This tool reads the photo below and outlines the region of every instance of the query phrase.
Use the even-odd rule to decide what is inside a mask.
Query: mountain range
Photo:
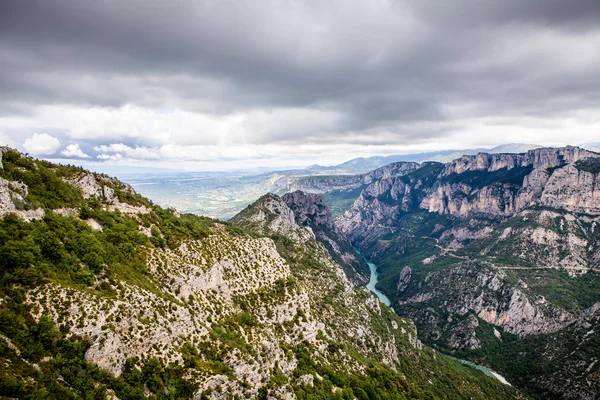
[[[403,161],[355,175],[309,177],[287,181],[273,193],[265,193],[226,222],[164,208],[137,193],[132,185],[83,169],[34,159],[9,148],[0,148],[0,348],[0,395],[9,398],[95,398],[108,399],[227,398],[337,399],[474,398],[491,399],[536,398],[594,399],[600,397],[600,181],[600,154],[578,147],[538,148],[519,153],[484,153],[462,156],[447,163]],[[390,299],[389,308],[364,286],[376,273],[377,289]]]
[[[82,169],[33,159],[8,148],[0,148],[0,349],[0,396],[4,398],[40,399],[178,399],[279,398],[283,399],[458,398],[523,398],[522,392],[421,344],[413,321],[398,316],[361,285],[361,263],[348,259],[346,239],[335,234],[327,207],[316,197],[297,193],[282,199],[269,193],[227,223],[163,208],[136,193],[129,184]]]
[[[452,150],[434,152],[352,159],[339,165],[325,166],[314,165],[303,169],[290,169],[262,171],[238,171],[204,172],[158,170],[154,169],[143,171],[135,168],[132,173],[128,168],[123,168],[119,171],[109,166],[89,165],[98,171],[114,175],[132,184],[139,192],[165,207],[174,207],[182,211],[227,220],[263,194],[269,192],[280,194],[290,191],[296,180],[311,176],[331,176],[363,174],[390,163],[400,161],[415,161],[420,162],[429,160],[448,161],[463,154],[475,154],[486,149],[469,149],[460,151]],[[520,144],[509,144],[486,151],[497,152],[523,151],[540,146]]]

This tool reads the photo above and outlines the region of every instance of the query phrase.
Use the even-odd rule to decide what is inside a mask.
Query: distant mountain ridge
[[[125,167],[120,173],[113,168],[105,170],[111,174],[128,181],[141,193],[153,199],[159,204],[166,207],[175,207],[179,210],[221,219],[229,219],[257,198],[267,192],[282,194],[286,191],[292,191],[296,189],[292,182],[303,177],[319,176],[367,174],[376,169],[397,161],[423,162],[434,158],[439,160],[456,151],[435,152],[384,157],[380,156],[371,158],[350,160],[336,166],[314,166],[303,169],[270,170],[265,172],[249,171],[193,172],[156,171],[129,173]],[[515,149],[521,151],[523,145],[507,145],[496,149],[509,152],[511,146]],[[336,216],[348,206],[346,201],[332,210]],[[460,155],[477,153],[476,149],[460,151]]]
[[[307,168],[307,170],[320,172],[329,171],[341,174],[352,174],[365,173],[389,164],[402,161],[407,162],[420,162],[429,161],[448,162],[463,155],[473,155],[482,152],[486,152],[491,154],[502,153],[524,153],[531,150],[543,147],[539,145],[516,143],[512,143],[489,148],[479,148],[459,150],[447,150],[430,152],[383,156],[363,157],[356,158],[334,166],[327,166],[314,165]]]

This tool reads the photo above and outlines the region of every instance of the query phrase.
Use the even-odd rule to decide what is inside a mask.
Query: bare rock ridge
[[[419,168],[419,164],[415,162],[397,162],[382,167],[368,173],[356,175],[343,175],[321,176],[299,177],[286,177],[283,181],[279,182],[273,187],[273,191],[278,192],[285,192],[302,191],[306,193],[325,193],[333,191],[343,191],[360,188],[373,182],[382,179],[405,175]]]
[[[306,194],[300,191],[296,191],[285,195],[281,198],[273,194],[264,195],[252,205],[231,219],[233,223],[244,226],[249,226],[265,233],[277,233],[301,242],[305,242],[311,239],[316,239],[323,243],[331,255],[343,268],[348,277],[357,285],[366,283],[369,275],[369,270],[364,260],[357,256],[351,246],[344,237],[336,232],[330,210],[319,194]]]
[[[600,193],[595,173],[579,170],[576,162],[590,158],[598,158],[599,154],[575,147],[568,147],[557,149],[542,148],[530,151],[524,154],[489,154],[481,153],[475,156],[465,156],[448,164],[440,175],[440,183],[422,200],[420,207],[432,212],[447,213],[459,216],[465,216],[472,212],[487,213],[493,215],[512,215],[527,207],[538,204],[578,212],[600,214]],[[476,172],[491,173],[488,179],[492,180],[488,185],[460,179],[460,175]]]
[[[305,242],[316,237],[310,226],[303,226],[296,223],[296,217],[294,213],[282,199],[275,195],[270,193],[263,196],[254,203],[234,217],[229,221],[239,225],[248,226],[265,233],[277,233],[298,241]]]
[[[424,163],[417,171],[401,176],[391,176],[374,181],[366,187],[350,209],[335,222],[340,231],[353,235],[355,231],[366,232],[387,224],[399,214],[417,208],[440,214],[447,214],[464,218],[475,213],[498,217],[512,216],[525,208],[538,205],[591,214],[600,214],[600,189],[596,172],[582,170],[578,165],[582,160],[599,158],[600,154],[570,146],[558,149],[548,148],[535,149],[523,154],[480,154],[473,156],[465,156],[447,164]]]

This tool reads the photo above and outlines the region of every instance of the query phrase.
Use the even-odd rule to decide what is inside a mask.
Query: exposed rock
[[[334,230],[333,219],[328,206],[323,201],[322,196],[315,194],[306,194],[301,191],[296,191],[294,192],[285,194],[282,199],[294,213],[295,221],[298,225],[309,225],[313,227],[318,227],[323,229]]]
[[[103,199],[110,204],[113,200],[114,191],[108,187],[105,191],[105,186],[99,185],[93,173],[86,172],[75,175],[65,180],[76,188],[80,190],[84,198],[88,199],[94,196],[99,199]]]
[[[475,331],[477,318],[501,328],[505,331],[522,337],[558,331],[575,322],[577,317],[549,303],[533,299],[520,289],[513,286],[503,272],[493,267],[472,263],[464,263],[453,267],[448,270],[429,273],[426,278],[411,282],[410,285],[419,287],[419,294],[408,298],[400,296],[403,290],[398,292],[401,299],[399,305],[406,306],[422,303],[427,307],[420,306],[415,308],[400,308],[403,313],[413,317],[428,340],[436,342],[448,347],[474,349],[479,348],[480,344]],[[436,309],[449,316],[448,320],[442,320],[430,313],[427,309]]]
[[[247,208],[231,219],[232,222],[241,225],[250,225],[260,227],[262,232],[269,233],[277,233],[300,242],[305,242],[316,237],[310,227],[301,226],[297,225],[294,213],[282,199],[272,194],[268,194],[263,196],[252,205]]]
[[[597,181],[597,174],[581,171],[574,166],[575,162],[591,157],[599,157],[600,154],[570,146],[563,148],[541,148],[522,154],[489,154],[483,153],[473,156],[465,156],[445,165],[426,162],[418,169],[401,176],[382,177],[367,185],[350,209],[335,221],[336,228],[354,240],[371,240],[394,231],[395,221],[404,214],[424,209],[429,212],[465,218],[478,214],[493,218],[513,216],[531,206],[542,205],[570,211],[600,214],[600,192]]]
[[[600,214],[600,183],[598,174],[578,170],[574,165],[570,164],[563,168],[556,170],[548,180],[543,190],[540,203],[546,206],[582,213],[595,214]]]
[[[3,158],[3,154],[8,151],[11,150],[9,147],[5,146],[0,146],[0,169],[3,169],[3,164],[2,160]]]
[[[314,378],[315,377],[311,374],[301,375],[296,381],[296,384],[301,386],[302,385],[306,385],[313,386]]]
[[[406,266],[401,270],[398,280],[397,289],[398,292],[403,292],[408,286],[410,282],[412,275],[412,271],[410,267]]]
[[[116,377],[120,376],[123,370],[125,363],[125,354],[123,351],[123,345],[119,336],[111,332],[107,332],[98,338],[96,342],[86,351],[85,356],[86,360],[95,364],[99,367],[107,371]]]
[[[88,226],[93,230],[100,231],[104,230],[103,229],[102,225],[98,223],[95,219],[89,218],[91,219],[89,219],[85,221]]]
[[[88,172],[81,172],[65,180],[76,188],[79,189],[85,199],[94,197],[101,201],[105,204],[108,211],[119,211],[125,214],[135,215],[140,213],[145,215],[151,211],[143,205],[134,205],[126,203],[120,201],[111,185],[118,185],[122,190],[131,194],[135,193],[131,185],[121,183],[101,176],[97,179],[95,174]]]
[[[291,192],[300,190],[306,193],[326,193],[334,191],[345,191],[355,189],[372,183],[379,180],[402,176],[414,171],[419,168],[419,164],[414,162],[398,162],[387,165],[365,174],[353,175],[321,176],[317,176],[294,178],[287,178],[285,190]]]
[[[322,242],[326,247],[333,258],[341,264],[348,277],[356,284],[363,284],[367,282],[370,272],[366,262],[360,257],[358,257],[355,251],[347,240],[343,235],[336,232],[331,213],[328,206],[324,202],[320,194],[306,194],[300,190],[294,192],[285,194],[282,199],[294,213],[296,223],[310,228],[315,235],[316,239]]]
[[[572,146],[567,146],[562,148],[542,148],[531,150],[526,153],[520,154],[514,154],[502,153],[496,154],[480,153],[476,155],[467,155],[448,163],[442,175],[447,176],[453,174],[461,174],[467,171],[497,171],[504,168],[511,169],[518,167],[532,166],[535,169],[546,169],[560,167],[588,157],[599,157],[598,153],[591,152],[587,150]]]
[[[43,218],[45,214],[44,210],[40,208],[32,210],[21,209],[17,208],[16,204],[23,206],[27,203],[26,199],[28,192],[27,187],[20,182],[10,181],[0,177],[0,218],[10,213],[15,214],[26,221]]]

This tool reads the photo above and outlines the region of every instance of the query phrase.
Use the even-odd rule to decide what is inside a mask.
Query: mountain
[[[295,193],[284,199],[271,195],[264,196],[235,218],[241,226],[162,208],[136,193],[129,184],[81,169],[33,159],[8,148],[0,148],[0,314],[0,398],[98,399],[253,398],[309,399],[429,398],[524,398],[517,390],[420,344],[413,321],[399,317],[363,287],[356,287],[347,277],[342,266],[320,240],[342,241],[345,237],[332,235],[331,215],[318,197]]]
[[[398,315],[414,319],[422,342],[441,350],[491,367],[536,398],[572,398],[593,399],[600,396],[600,373],[597,346],[600,335],[599,317],[600,299],[600,195],[600,154],[576,147],[569,146],[562,148],[541,148],[518,154],[488,154],[466,155],[446,164],[430,162],[407,174],[377,179],[364,187],[352,206],[335,220],[336,229],[378,266],[380,274],[377,287],[387,295]]]
[[[434,160],[439,161],[445,160],[450,161],[465,155],[480,153],[477,149],[458,151],[449,151],[442,154],[427,153],[402,156],[394,156],[365,159],[356,159],[340,165],[351,165],[355,162],[367,160],[385,160],[388,164],[368,172],[351,175],[344,174],[332,175],[291,176],[275,181],[270,189],[272,192],[280,194],[296,190],[301,190],[306,192],[323,194],[325,199],[332,209],[335,216],[339,216],[350,207],[367,185],[384,177],[397,176],[408,173],[419,167],[418,161]],[[522,152],[541,147],[536,145],[520,144],[507,144],[490,149],[488,154],[515,152]],[[360,164],[373,166],[376,164]]]
[[[97,164],[89,164],[98,171],[113,173],[119,178],[127,181],[139,192],[164,207],[174,207],[181,211],[226,220],[232,217],[265,193],[270,192],[281,195],[289,191],[300,190],[310,192],[309,188],[303,190],[301,182],[312,177],[319,179],[352,175],[362,175],[389,164],[400,161],[409,162],[421,162],[435,159],[441,161],[443,157],[448,161],[464,154],[475,154],[479,151],[505,151],[514,150],[525,151],[523,146],[536,147],[532,145],[513,144],[499,147],[491,150],[474,149],[458,151],[452,150],[436,152],[356,159],[334,166],[313,166],[303,169],[287,169],[263,171],[254,170],[210,172],[190,172],[148,169],[131,172],[123,167],[120,172],[113,168]],[[332,208],[333,213],[337,216],[347,209],[360,193],[356,188],[354,192],[341,191],[324,197],[340,198],[340,204]]]

